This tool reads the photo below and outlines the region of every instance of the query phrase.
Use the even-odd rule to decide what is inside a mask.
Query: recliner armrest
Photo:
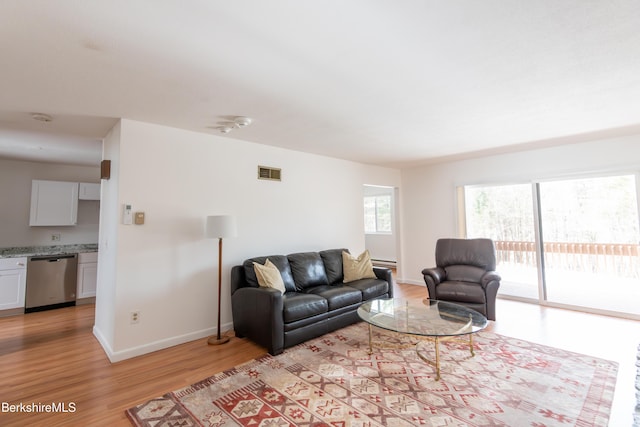
[[[435,268],[426,268],[422,270],[422,273],[425,278],[430,277],[433,281],[435,285],[436,285],[442,282],[446,277],[446,273],[444,269],[437,267]]]
[[[500,282],[501,280],[501,276],[495,271],[488,271],[482,276],[481,281],[481,285],[482,285],[484,289],[489,283],[493,281]]]
[[[436,289],[437,285],[446,279],[446,271],[441,268],[437,267],[435,268],[426,268],[422,270],[423,277],[427,288],[428,294],[428,298],[432,299],[436,299],[437,295]]]

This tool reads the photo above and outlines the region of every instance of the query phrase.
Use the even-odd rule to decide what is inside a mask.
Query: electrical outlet
[[[130,314],[130,323],[133,324],[138,324],[140,321],[140,311],[132,311]]]
[[[54,233],[52,234],[51,235],[51,241],[60,241],[61,239],[61,234],[59,233]]]

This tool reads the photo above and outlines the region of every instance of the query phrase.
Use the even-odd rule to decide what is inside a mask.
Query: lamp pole
[[[231,237],[236,235],[236,226],[234,217],[226,215],[221,215],[217,216],[208,216],[207,220],[205,233],[207,237],[218,238],[218,287],[217,310],[217,333],[215,337],[210,337],[207,342],[211,345],[217,345],[227,343],[231,338],[221,336],[221,308],[222,286],[222,263],[223,237]]]
[[[218,240],[218,296],[217,319],[217,335],[215,339],[212,337],[208,339],[208,344],[212,345],[216,345],[223,344],[229,341],[229,337],[221,338],[221,303],[222,261],[222,256],[223,240],[221,236]]]

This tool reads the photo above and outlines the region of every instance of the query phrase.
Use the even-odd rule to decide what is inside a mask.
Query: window
[[[640,231],[636,183],[640,177],[630,174],[613,176],[600,176],[539,182],[519,185],[464,186],[464,206],[466,237],[488,237],[493,239],[496,245],[498,271],[503,278],[499,295],[534,300],[564,306],[581,307],[609,314],[616,313],[635,318],[640,315],[640,250]]]
[[[471,238],[485,237],[493,239],[496,246],[497,258],[497,269],[502,277],[499,295],[531,299],[538,299],[539,289],[536,250],[534,209],[531,184],[513,184],[509,185],[479,186],[468,186],[464,188],[466,216],[466,237]]]
[[[381,195],[379,196],[364,196],[364,207],[365,233],[373,234],[376,233],[391,234],[391,195]]]

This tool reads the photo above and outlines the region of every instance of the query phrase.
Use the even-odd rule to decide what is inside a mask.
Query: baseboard
[[[109,359],[112,363],[113,362],[112,357],[113,351],[110,346],[108,341],[97,327],[95,324],[92,330],[94,336],[102,347],[106,355]]]
[[[211,336],[217,334],[217,328],[214,327],[156,341],[139,346],[117,351],[113,351],[111,347],[100,331],[94,325],[93,333],[102,347],[111,363],[115,363],[132,358],[196,340]],[[232,328],[232,323],[222,325],[221,330],[226,331]]]
[[[6,317],[19,315],[23,315],[25,312],[24,306],[19,308],[9,309],[4,310],[0,310],[0,317]]]
[[[82,298],[76,299],[76,305],[80,305],[95,304],[96,297],[88,297],[86,298]]]
[[[415,280],[411,279],[407,279],[397,278],[396,281],[398,283],[415,285],[422,286],[426,286],[424,282],[424,281]]]
[[[394,269],[397,268],[397,262],[395,261],[390,260],[372,259],[372,265],[375,266],[381,267],[390,268]]]

